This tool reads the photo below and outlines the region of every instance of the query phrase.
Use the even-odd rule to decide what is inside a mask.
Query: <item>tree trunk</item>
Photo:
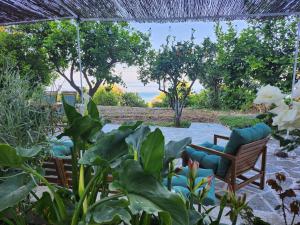
[[[181,123],[180,124],[181,118],[182,110],[180,106],[180,104],[178,100],[175,100],[174,105],[175,117],[174,119],[175,127],[180,127]]]

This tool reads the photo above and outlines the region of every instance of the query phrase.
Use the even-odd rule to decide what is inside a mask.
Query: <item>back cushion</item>
[[[239,129],[235,129],[231,132],[230,138],[225,148],[224,153],[230,154],[232,155],[236,155],[238,148],[242,145],[250,143],[264,138],[268,136],[271,132],[271,128],[264,123],[260,123],[248,128]],[[230,160],[223,158],[221,158],[217,173],[220,176],[224,177],[230,165]]]

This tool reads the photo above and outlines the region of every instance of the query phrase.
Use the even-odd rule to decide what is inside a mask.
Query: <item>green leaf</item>
[[[130,223],[131,217],[128,207],[129,203],[124,199],[120,199],[118,200],[110,200],[96,206],[92,211],[87,213],[86,220],[86,224],[91,224],[95,223],[100,224],[119,224],[123,221],[126,224],[132,224]]]
[[[12,147],[6,144],[0,144],[0,166],[14,167],[18,167],[17,168],[21,167],[23,162],[23,158],[21,156],[17,155],[17,150]]]
[[[30,148],[16,147],[16,151],[19,156],[26,158],[30,158],[35,156],[41,152],[42,151],[42,147],[40,146],[34,146]]]
[[[189,225],[193,225],[204,224],[202,225],[206,224],[210,224],[208,223],[204,223],[205,217],[205,215],[203,215],[198,212],[194,210],[190,210],[188,211],[189,215]],[[210,225],[212,225],[211,223]]]
[[[86,141],[93,137],[93,135],[97,133],[102,127],[102,123],[98,120],[94,119],[88,115],[89,116],[85,116],[77,118],[74,120],[70,127],[66,128],[63,133],[58,136],[58,138],[61,138],[63,136],[68,136],[73,138],[76,139],[80,137],[82,140]]]
[[[93,118],[95,119],[99,119],[100,115],[99,114],[99,110],[98,112],[97,106],[93,101],[91,98],[87,105],[88,114]]]
[[[29,177],[25,174],[21,174],[8,178],[2,183],[0,183],[0,211],[2,211],[7,208],[12,207],[19,203],[21,201],[25,199],[35,186],[35,183],[31,177]]]
[[[139,152],[140,150],[141,145],[144,140],[145,140],[147,136],[150,132],[151,131],[149,127],[147,126],[141,126],[141,127],[137,129],[134,133],[130,134],[125,140],[128,145],[132,146],[133,149]]]
[[[164,167],[164,170],[167,170],[168,166],[168,163],[177,158],[179,158],[181,153],[188,144],[191,144],[192,140],[190,137],[188,137],[178,141],[172,141],[168,142],[168,143],[165,147]]]
[[[172,219],[169,213],[167,212],[159,212],[158,214],[160,222],[160,225],[172,225]]]
[[[105,161],[112,162],[123,156],[128,153],[128,147],[125,141],[126,137],[134,131],[130,130],[113,130],[113,131],[103,134],[92,147],[86,151],[85,152],[83,156],[79,161],[79,163],[83,164],[94,165],[102,164],[104,160]]]
[[[122,165],[119,171],[118,179],[111,185],[117,187],[126,193],[130,203],[130,208],[133,214],[137,214],[143,212],[156,215],[160,212],[168,212],[172,219],[172,225],[188,225],[188,215],[184,200],[177,194],[168,191],[164,185],[158,181],[151,175],[145,172],[138,161],[132,160],[126,160]]]
[[[140,153],[140,155],[142,163],[144,169],[147,173],[151,174],[158,179],[160,178],[161,171],[163,167],[164,147],[164,137],[160,129],[156,128],[154,132],[151,132],[143,142],[141,146]]]
[[[82,115],[78,112],[77,112],[76,108],[70,105],[65,101],[64,97],[62,97],[63,104],[64,110],[68,120],[69,124],[73,124],[73,122],[77,119],[82,117]]]
[[[138,121],[134,122],[126,122],[121,125],[118,129],[121,130],[126,130],[131,129],[129,130],[134,130],[140,126],[143,122],[144,121]]]

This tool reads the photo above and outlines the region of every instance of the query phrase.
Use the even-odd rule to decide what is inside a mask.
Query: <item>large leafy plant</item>
[[[68,125],[60,136],[68,136],[75,142],[72,151],[72,191],[49,183],[43,176],[43,169],[29,163],[40,153],[40,148],[26,149],[17,149],[5,144],[0,145],[0,166],[13,168],[16,173],[6,176],[1,184],[0,199],[1,220],[8,223],[23,224],[28,211],[36,215],[40,215],[45,220],[52,224],[119,224],[123,222],[127,224],[189,224],[189,215],[183,198],[179,195],[169,191],[162,183],[162,178],[168,174],[168,165],[182,150],[186,145],[190,143],[190,139],[186,139],[179,142],[170,142],[165,147],[163,135],[159,129],[152,131],[147,126],[141,126],[141,122],[123,124],[117,129],[107,133],[101,131],[103,124],[96,106],[91,100],[87,105],[87,109],[84,115],[79,114],[75,109],[64,102],[65,113],[68,119]],[[45,184],[51,192],[44,192],[38,197],[33,190],[41,183]],[[107,174],[112,174],[113,182],[108,187]],[[27,209],[23,211],[23,204],[26,199]],[[28,200],[29,196],[35,198],[35,200]]]

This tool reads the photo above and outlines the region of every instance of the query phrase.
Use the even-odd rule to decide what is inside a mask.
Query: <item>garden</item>
[[[300,11],[300,5],[294,1],[280,4],[276,1],[266,5],[259,3],[241,3],[244,7],[238,8],[235,1],[221,2],[211,4],[192,1],[183,5],[176,1],[167,4],[159,1],[151,2],[153,9],[148,11],[149,4],[142,1],[137,4],[130,1],[55,1],[46,3],[42,1],[9,1],[0,2],[0,210],[0,224],[15,225],[82,225],[86,224],[129,225],[300,225],[300,86],[298,65],[299,61],[298,52],[300,36],[300,23],[297,15]],[[168,35],[158,49],[153,46],[153,33],[139,31],[132,22],[185,22],[191,19],[213,21],[214,37],[207,37],[200,41],[196,37],[196,28],[191,30],[189,40],[177,40],[176,36]],[[120,65],[137,68],[137,78],[145,87],[154,84],[159,94],[150,101],[146,101],[136,92],[126,91],[126,83],[116,71]],[[73,89],[65,92],[53,84],[59,78]],[[244,28],[236,29],[234,19],[246,19]],[[198,83],[203,87],[199,92],[193,89]],[[218,13],[212,13],[218,7]]]

